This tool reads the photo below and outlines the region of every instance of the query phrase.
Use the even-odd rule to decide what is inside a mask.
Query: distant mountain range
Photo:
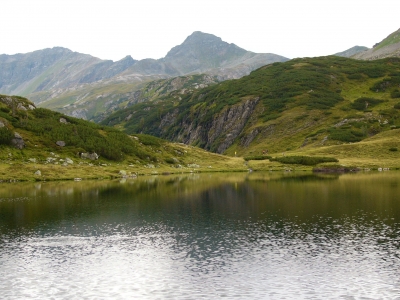
[[[65,48],[58,47],[36,51],[24,54],[8,55],[0,54],[0,94],[20,95],[27,97],[37,105],[59,111],[72,116],[86,119],[99,121],[111,112],[128,106],[132,104],[155,98],[143,92],[149,89],[148,84],[155,80],[171,79],[180,76],[190,76],[178,81],[186,82],[181,86],[176,85],[168,87],[168,89],[187,91],[192,88],[187,85],[198,86],[205,86],[229,79],[238,79],[263,66],[276,62],[284,62],[290,59],[279,55],[268,53],[254,53],[243,49],[233,44],[226,43],[214,35],[196,31],[185,39],[183,43],[171,49],[164,58],[136,60],[129,56],[119,61],[104,60],[85,54],[77,53]],[[400,35],[398,30],[370,49],[364,47],[356,46],[334,55],[339,56],[368,60],[400,55]],[[207,76],[189,77],[196,74],[206,74]]]
[[[238,78],[263,65],[279,61],[287,61],[285,57],[273,54],[259,54],[247,51],[233,44],[226,43],[216,36],[200,32],[193,32],[182,44],[172,48],[164,58],[156,60],[154,59],[134,60],[130,55],[119,61],[102,60],[88,55],[79,53],[60,47],[35,51],[27,54],[5,55],[0,55],[0,93],[30,96],[45,91],[53,92],[43,97],[32,97],[39,102],[50,99],[59,94],[59,89],[64,89],[106,80],[119,81],[141,81],[152,75],[170,77],[198,73],[206,73],[216,75],[221,79]]]

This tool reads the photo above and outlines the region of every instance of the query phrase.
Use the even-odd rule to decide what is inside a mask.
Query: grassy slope
[[[260,97],[258,108],[240,135],[226,153],[232,157],[235,153],[244,156],[261,154],[266,149],[276,155],[295,153],[302,153],[311,155],[332,153],[347,163],[380,166],[380,162],[387,158],[390,166],[398,166],[396,153],[388,150],[394,147],[400,148],[398,137],[398,130],[390,130],[400,127],[400,109],[393,108],[400,103],[400,99],[391,94],[400,86],[400,60],[395,58],[376,61],[361,61],[330,56],[329,57],[296,59],[285,63],[277,63],[258,69],[248,76],[238,80],[228,81],[185,96],[179,103],[174,99],[165,98],[158,102],[140,104],[114,114],[104,122],[122,128],[128,132],[142,131],[149,134],[158,134],[162,137],[170,137],[182,127],[179,122],[186,120],[196,123],[200,126],[210,122],[210,118],[228,107],[241,102],[250,97]],[[164,136],[159,131],[160,115],[165,115],[173,110],[179,110],[177,122],[165,130]],[[249,146],[244,146],[240,139],[250,134],[254,129],[260,132]],[[196,121],[189,116],[202,116]],[[132,118],[126,122],[126,116],[133,114]]]
[[[128,176],[132,174],[151,174],[233,170],[243,171],[247,169],[241,158],[231,158],[207,152],[201,149],[181,144],[175,144],[153,137],[145,135],[139,135],[129,136],[115,129],[66,116],[56,112],[41,108],[30,110],[29,106],[34,104],[25,98],[4,96],[0,95],[0,120],[5,126],[0,129],[0,180],[46,180],[84,178],[105,178],[120,177],[119,171],[124,170]],[[24,140],[26,146],[21,150],[14,147],[4,138],[10,131],[13,135],[16,131]],[[77,154],[79,152],[95,152],[100,154],[100,160],[81,159]],[[14,109],[8,104],[10,100],[14,101],[16,108],[19,104],[26,109]],[[66,142],[66,147],[60,147],[55,144],[59,139]],[[72,159],[73,164],[64,165],[67,158]],[[66,124],[60,123],[60,118],[64,118],[70,123]],[[34,175],[37,170],[41,170],[41,175]]]
[[[379,43],[375,48],[374,46],[374,51],[390,45],[395,44],[400,42],[400,29],[391,34],[386,38]]]

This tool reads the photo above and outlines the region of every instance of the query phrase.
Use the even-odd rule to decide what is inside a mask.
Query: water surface
[[[0,185],[0,298],[8,299],[25,298],[61,298],[89,299],[112,298],[161,299],[208,299],[218,297],[245,299],[360,299],[400,299],[400,174],[395,172],[344,175],[316,176],[307,173],[293,174],[260,173],[244,174],[196,174],[183,176],[146,177],[124,181],[104,181],[13,184]]]

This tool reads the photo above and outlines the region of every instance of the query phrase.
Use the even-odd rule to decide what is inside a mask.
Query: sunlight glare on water
[[[48,298],[79,299],[86,298],[191,299],[221,297],[244,299],[298,299],[345,298],[394,299],[400,295],[400,231],[398,193],[400,188],[393,183],[400,179],[398,175],[390,178],[383,192],[379,178],[361,177],[341,177],[330,180],[283,178],[273,179],[234,178],[237,184],[215,177],[200,176],[196,181],[183,178],[154,181],[135,181],[129,184],[109,183],[87,187],[75,183],[73,194],[63,194],[64,187],[43,186],[33,195],[29,186],[21,189],[27,198],[19,201],[1,194],[0,209],[0,283],[1,299]],[[190,187],[191,193],[182,193]]]

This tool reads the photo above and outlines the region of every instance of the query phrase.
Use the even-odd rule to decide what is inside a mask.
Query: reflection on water
[[[384,174],[357,174],[337,176],[315,176],[307,173],[278,175],[273,173],[192,175],[188,176],[149,177],[119,182],[69,182],[30,184],[7,184],[1,186],[0,197],[0,298],[129,298],[152,299],[158,298],[187,299],[222,297],[247,299],[318,298],[397,298],[400,294],[400,174],[395,172]]]

